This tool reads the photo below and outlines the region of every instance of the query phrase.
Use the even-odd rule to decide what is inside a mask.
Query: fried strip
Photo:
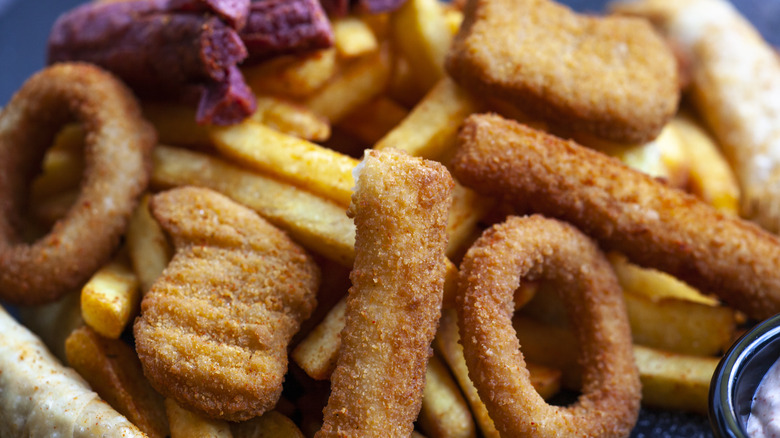
[[[775,233],[780,232],[780,118],[780,59],[775,51],[729,1],[718,0],[645,0],[632,2],[622,2],[615,6],[620,11],[650,18],[680,50],[691,77],[691,91],[692,101],[715,135],[734,169],[742,190],[741,214]]]
[[[140,430],[98,397],[75,371],[60,364],[37,337],[15,321],[4,309],[0,307],[0,384],[0,436],[41,438],[54,436],[91,437],[147,437]]]
[[[570,225],[536,215],[522,218],[513,217],[485,232],[467,253],[461,266],[459,303],[458,310],[461,339],[470,375],[501,436],[557,437],[562,436],[617,437],[628,436],[638,416],[641,392],[638,371],[634,363],[629,325],[620,287],[609,264],[597,245]],[[580,342],[579,359],[584,368],[582,394],[574,404],[566,407],[548,405],[533,387],[512,321],[514,310],[513,295],[519,284],[529,278],[554,282]]]
[[[395,150],[367,152],[357,179],[351,210],[357,228],[355,261],[351,275],[352,285],[348,296],[346,320],[337,366],[331,377],[331,394],[324,412],[324,424],[316,437],[337,436],[409,436],[421,406],[425,371],[441,308],[445,270],[446,222],[453,181],[446,169],[437,163],[414,158]]]
[[[703,292],[715,294],[731,306],[756,318],[769,317],[780,310],[780,239],[753,224],[718,211],[693,196],[669,187],[602,154],[494,115],[476,115],[467,119],[459,138],[459,149],[453,162],[453,173],[462,183],[486,195],[503,194],[515,204],[530,207],[532,211],[563,219],[577,226],[600,243],[603,248],[622,252],[634,263],[664,271],[686,282]]]
[[[108,260],[115,249],[141,193],[146,187],[151,169],[151,150],[156,141],[156,135],[151,125],[143,119],[135,98],[125,86],[110,74],[94,66],[80,63],[69,63],[48,67],[29,79],[0,113],[0,298],[12,303],[29,305],[50,302],[65,293],[77,288]],[[24,220],[22,213],[26,207],[29,184],[37,172],[45,152],[61,127],[74,118],[83,123],[87,132],[84,150],[85,172],[79,195],[65,217],[56,223],[49,234],[30,244],[22,242],[19,236]]]

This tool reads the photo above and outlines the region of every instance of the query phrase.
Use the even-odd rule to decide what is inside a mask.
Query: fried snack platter
[[[496,436],[497,428],[507,435],[584,429],[565,412],[591,412],[600,400],[615,417],[613,423],[587,425],[594,436],[623,436],[654,431],[665,418],[671,430],[705,432],[707,387],[717,359],[744,327],[778,306],[771,263],[779,245],[775,236],[736,218],[741,204],[738,179],[686,96],[678,109],[677,78],[664,64],[680,62],[648,25],[631,45],[587,39],[629,24],[607,24],[534,0],[520,3],[559,18],[561,27],[533,29],[536,35],[553,32],[545,51],[576,51],[566,38],[579,37],[592,49],[566,62],[597,69],[583,60],[604,49],[630,57],[648,50],[659,69],[647,77],[603,75],[626,89],[653,88],[651,108],[672,107],[677,113],[625,118],[624,111],[608,102],[585,109],[610,83],[584,86],[568,96],[563,90],[579,81],[564,70],[541,70],[551,74],[555,97],[537,83],[492,68],[529,61],[504,50],[476,59],[472,48],[512,32],[486,5],[505,7],[502,2],[468,2],[466,8],[424,0],[410,0],[378,14],[368,0],[344,16],[338,2],[323,2],[331,17],[333,47],[249,63],[239,70],[256,109],[241,123],[196,124],[206,100],[208,115],[230,100],[203,99],[196,109],[189,99],[158,101],[140,98],[143,114],[157,128],[149,188],[143,196],[125,192],[138,204],[132,213],[120,213],[126,225],[122,241],[82,285],[52,304],[16,308],[20,320],[41,337],[58,359],[43,352],[33,360],[66,376],[65,390],[94,401],[82,379],[113,407],[73,407],[79,417],[56,416],[65,428],[93,415],[131,422],[150,436],[255,436],[359,435],[369,429],[425,436]],[[523,388],[506,396],[530,412],[500,411],[495,367],[484,361],[496,353],[489,342],[460,344],[458,331],[472,334],[497,310],[469,313],[479,300],[467,298],[480,281],[457,280],[460,261],[485,228],[528,213],[542,213],[570,222],[552,234],[583,231],[601,246],[597,264],[613,270],[622,296],[561,306],[552,289],[578,251],[530,269],[529,281],[504,291],[502,330],[519,338]],[[93,123],[67,125],[52,142],[30,190],[28,215],[41,225],[24,231],[37,237],[70,213],[85,166],[83,144],[94,140]],[[595,314],[617,314],[600,322],[621,335],[620,355],[598,352],[600,332],[575,339],[568,324],[597,324]],[[552,157],[524,164],[499,150],[526,142],[550,147]],[[639,267],[636,263],[664,269],[701,287],[725,281],[732,286],[719,293],[733,308],[663,272]],[[569,184],[567,161],[557,150],[566,149],[586,172],[564,196],[554,189]],[[697,218],[684,232],[683,244],[652,238],[692,214]],[[200,8],[199,2],[160,1],[155,15]],[[613,180],[633,182],[606,189],[589,181],[588,164]],[[491,161],[528,175],[523,185],[490,166]],[[716,268],[708,249],[718,248],[737,258],[715,257],[733,271]],[[728,245],[744,234],[753,240],[744,255]],[[726,245],[716,234],[696,250],[708,225],[724,231]],[[593,365],[618,360],[610,376],[596,375]],[[520,227],[531,230],[550,219],[533,216]],[[582,405],[559,406],[582,388]],[[556,419],[538,430],[532,412]],[[576,190],[588,185],[607,194],[603,199]],[[586,343],[584,367],[577,365],[578,342]],[[577,239],[528,257],[549,256]],[[270,227],[264,239],[243,229]],[[649,17],[654,2],[630,13]],[[243,94],[241,86],[219,95],[230,98]],[[37,433],[47,422],[38,420],[25,433]],[[594,272],[575,282],[607,278]],[[637,422],[635,405],[640,398],[644,407]],[[618,213],[582,205],[617,207]],[[422,301],[407,292],[428,291]],[[400,345],[394,354],[376,348]],[[643,386],[607,383],[623,379]],[[235,69],[224,67],[229,84]],[[739,268],[760,273],[750,279]],[[225,15],[231,26],[243,20]]]

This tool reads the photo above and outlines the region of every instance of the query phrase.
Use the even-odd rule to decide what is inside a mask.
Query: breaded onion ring
[[[156,133],[150,124],[143,120],[136,99],[126,87],[109,73],[87,64],[71,63],[51,66],[34,75],[25,83],[0,114],[0,298],[14,304],[33,305],[52,301],[81,284],[108,259],[117,246],[137,199],[147,184],[151,167],[151,149],[156,141]],[[36,175],[44,155],[60,128],[74,120],[82,123],[87,133],[85,148],[86,166],[79,196],[65,217],[54,225],[50,233],[31,244],[24,243],[19,236],[30,181]]]
[[[546,437],[569,436],[610,437],[628,436],[637,419],[641,396],[639,376],[633,357],[629,324],[620,288],[608,262],[594,242],[568,224],[539,216],[512,217],[486,231],[469,250],[461,266],[458,301],[459,327],[469,373],[502,437]],[[552,281],[564,304],[581,346],[579,358],[583,368],[582,394],[575,404],[565,407],[548,405],[532,386],[518,339],[511,322],[514,310],[513,293],[522,281],[536,279]]]

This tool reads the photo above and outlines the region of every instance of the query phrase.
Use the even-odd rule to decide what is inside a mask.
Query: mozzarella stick
[[[391,149],[384,151],[368,151],[362,165],[357,168],[356,188],[349,211],[356,224],[356,257],[350,277],[353,285],[347,298],[346,322],[336,368],[331,377],[331,394],[324,412],[324,424],[317,437],[409,437],[421,407],[427,362],[432,352],[431,345],[441,312],[445,271],[446,225],[454,182],[444,166]]]
[[[619,2],[612,7],[618,11],[643,16],[654,22],[679,49],[690,76],[692,101],[715,135],[734,169],[742,190],[741,214],[773,232],[780,232],[780,57],[751,24],[726,0],[641,0],[630,2]]]
[[[56,436],[65,438],[94,437],[145,437],[146,435],[94,393],[75,371],[62,365],[46,348],[39,338],[15,320],[0,306],[0,437],[49,437]]]

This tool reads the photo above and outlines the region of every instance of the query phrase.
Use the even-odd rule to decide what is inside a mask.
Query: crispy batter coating
[[[505,194],[511,202],[530,207],[531,211],[566,220],[597,240],[604,249],[620,251],[637,264],[662,270],[673,275],[706,293],[714,293],[730,305],[756,318],[765,318],[780,311],[780,239],[752,223],[722,213],[689,194],[669,187],[649,176],[627,167],[614,158],[495,115],[472,115],[465,123],[460,133],[458,150],[452,164],[453,174],[461,183],[487,195]]]
[[[593,437],[627,437],[635,424],[639,411],[641,394],[639,373],[634,362],[630,328],[620,286],[610,265],[596,244],[571,225],[535,215],[528,217],[512,217],[486,231],[468,251],[461,265],[458,301],[459,329],[470,376],[502,436],[513,437],[533,436],[540,437],[582,436]],[[576,403],[565,407],[548,405],[533,387],[512,321],[514,310],[514,292],[522,282],[538,279],[552,282],[564,305],[580,344],[579,359],[584,371],[582,393]]]
[[[324,424],[316,437],[394,437],[409,436],[421,406],[426,367],[441,310],[445,269],[446,225],[454,183],[448,171],[441,164],[413,157],[395,150],[367,151],[358,177],[349,212],[354,218],[356,226],[356,257],[350,277],[353,285],[347,299],[346,323],[337,365],[331,377],[331,394],[324,412]]]
[[[606,17],[578,15],[566,7],[549,0],[469,0],[464,11],[465,19],[447,57],[445,68],[456,81],[476,93],[507,101],[528,114],[575,131],[582,131],[615,141],[631,143],[643,142],[655,138],[676,110],[679,98],[676,61],[670,49],[646,20],[614,16]]]
[[[222,195],[207,189],[186,187],[155,195],[150,202],[150,209],[165,231],[171,236],[176,252],[171,262],[143,299],[141,313],[134,326],[136,347],[146,375],[157,390],[189,409],[212,417],[238,421],[255,417],[272,408],[279,398],[288,361],[287,345],[301,324],[313,311],[320,277],[319,269],[309,255],[285,234],[268,223],[252,211]]]
[[[30,77],[0,113],[0,298],[14,304],[35,305],[47,303],[79,287],[110,258],[117,247],[132,212],[147,184],[151,170],[151,149],[156,143],[156,134],[152,126],[142,118],[139,106],[131,91],[112,75],[94,66],[81,63],[66,63],[51,66]],[[87,134],[84,150],[86,167],[78,196],[64,218],[56,223],[48,234],[30,244],[23,242],[20,233],[28,200],[30,182],[38,172],[45,153],[62,126],[75,120],[82,123]]]
[[[780,58],[775,50],[730,2],[723,0],[641,0],[617,5],[618,10],[647,17],[653,21],[675,44],[686,61],[691,77],[691,100],[717,138],[735,171],[741,187],[741,214],[775,233],[780,233]]]

